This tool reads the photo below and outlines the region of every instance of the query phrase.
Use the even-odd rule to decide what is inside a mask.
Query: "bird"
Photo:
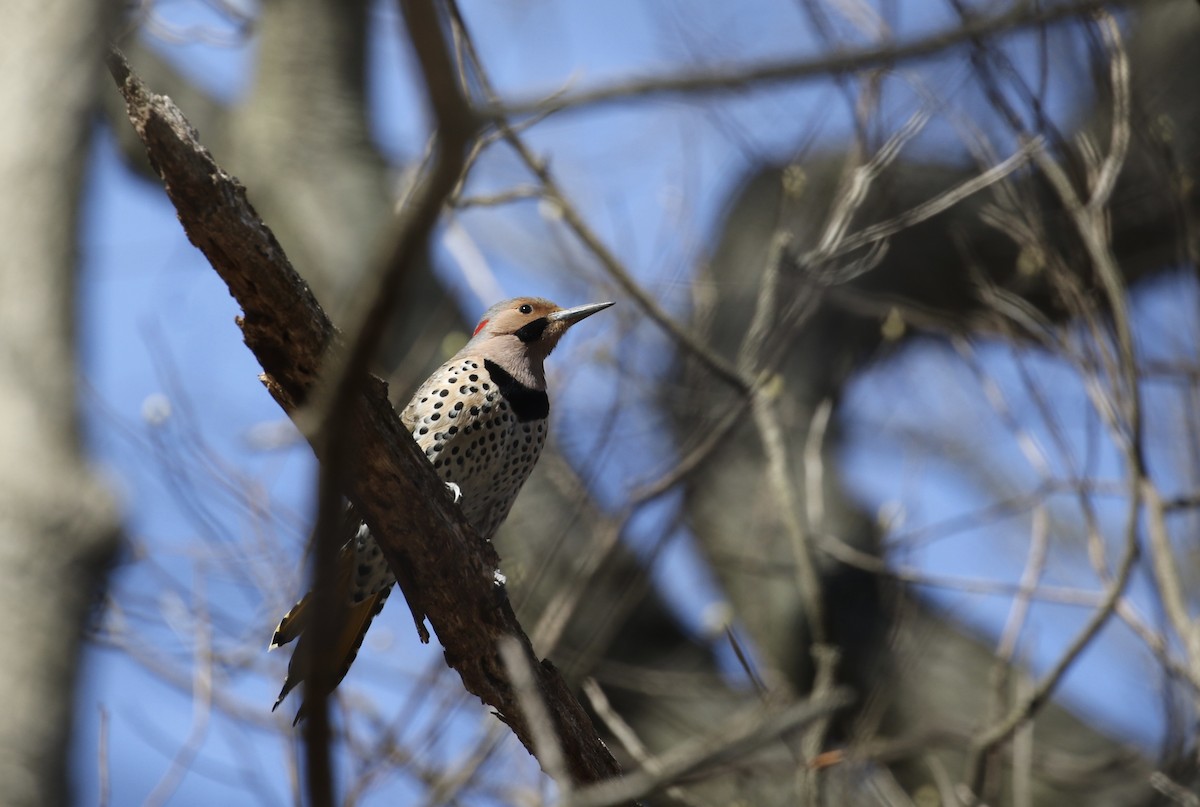
[[[563,309],[545,298],[520,297],[496,303],[483,314],[467,344],[422,383],[399,417],[453,495],[464,516],[481,537],[490,541],[505,518],[539,457],[546,440],[549,408],[544,362],[570,327],[613,304],[609,301]],[[307,653],[318,652],[336,664],[335,688],[346,675],[374,617],[381,611],[396,581],[369,529],[348,505],[344,519],[344,542],[338,552],[337,596],[345,598],[344,617],[330,648],[310,648],[305,629],[311,620],[310,591],[279,622],[268,647],[271,651],[298,639],[274,711],[303,679]],[[303,702],[294,722],[306,714]]]

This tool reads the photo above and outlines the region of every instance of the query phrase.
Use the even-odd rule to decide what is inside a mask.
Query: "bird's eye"
[[[533,310],[532,306],[529,304],[524,304],[519,307],[519,312],[523,314],[531,314]]]

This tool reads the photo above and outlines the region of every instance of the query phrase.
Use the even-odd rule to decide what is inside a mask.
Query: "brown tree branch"
[[[594,782],[618,775],[619,767],[598,737],[589,718],[552,664],[538,660],[514,613],[504,588],[494,582],[499,560],[493,547],[474,534],[389,404],[385,382],[368,375],[347,414],[348,430],[359,454],[346,476],[347,493],[374,533],[415,614],[424,615],[442,642],[447,663],[459,673],[465,688],[494,710],[533,754],[533,735],[497,652],[502,637],[515,638],[529,658],[539,694],[549,714],[571,777],[577,783]],[[150,93],[116,52],[109,66],[126,100],[130,120],[143,142],[191,241],[204,253],[244,310],[239,322],[245,341],[264,369],[263,381],[276,400],[293,419],[310,399],[330,356],[344,350],[339,335],[247,199],[245,188],[218,167],[170,99]]]

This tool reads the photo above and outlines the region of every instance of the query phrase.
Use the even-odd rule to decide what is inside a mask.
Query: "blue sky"
[[[144,639],[149,651],[196,668],[198,603],[226,630],[214,639],[265,648],[259,617],[300,591],[303,543],[313,466],[306,448],[257,451],[248,436],[282,416],[256,379],[258,368],[233,323],[238,310],[221,282],[185,239],[160,189],[134,178],[120,165],[110,133],[100,128],[93,144],[83,225],[79,317],[89,449],[123,497],[133,547],[115,576],[118,596],[125,606],[167,615]],[[790,159],[798,142],[835,143],[844,136],[847,110],[829,85],[811,84],[722,99],[718,104],[670,100],[565,113],[534,127],[529,137],[597,231],[669,310],[686,314],[691,267],[709,246],[726,197],[753,163]],[[793,3],[761,3],[760,14],[743,14],[724,3],[495,3],[473,0],[462,5],[499,89],[520,96],[693,66],[811,53],[815,41]],[[288,752],[271,732],[218,717],[197,726],[192,692],[204,679],[168,684],[120,651],[92,647],[80,689],[80,717],[73,766],[81,805],[96,802],[100,727],[105,723],[113,804],[141,803],[161,782],[192,731],[198,743],[170,803],[287,803]],[[948,347],[919,341],[856,381],[847,396],[846,482],[869,509],[902,505],[910,529],[976,508],[986,499],[979,485],[895,439],[881,460],[879,436],[932,421],[993,463],[1016,490],[1037,482],[1001,425],[989,417],[975,377]],[[568,303],[604,278],[530,201],[500,216],[484,210],[462,213],[448,229],[480,246],[504,293],[537,292]],[[598,500],[612,502],[668,464],[670,450],[659,424],[622,412],[622,426],[646,438],[641,456],[610,449],[584,426],[610,407],[615,381],[603,362],[566,374],[564,357],[555,353],[552,384],[557,384],[557,428],[564,451],[593,474]],[[1120,628],[1082,658],[1063,688],[1068,703],[1149,748],[1163,726],[1150,656]],[[396,37],[401,25],[389,5],[374,11],[372,125],[383,150],[397,160],[411,158],[423,145],[425,117]],[[438,650],[416,644],[407,615],[394,603],[374,630],[350,682],[359,692],[396,698],[395,670],[410,681],[441,662]],[[1019,576],[1025,556],[1007,540],[1015,525],[1001,521],[902,554],[909,566],[968,577]],[[1142,349],[1191,357],[1197,288],[1178,277],[1142,289],[1135,304]],[[599,328],[564,347],[583,359],[620,351],[634,392],[662,373],[668,354],[662,337],[627,305],[615,310],[625,342]],[[655,580],[685,624],[699,630],[705,608],[720,596],[681,532],[655,567]],[[228,46],[155,44],[220,98],[238,98],[254,61],[254,40]],[[979,364],[1006,389],[1017,389],[1018,364],[1031,364],[1065,412],[1083,409],[1078,377],[1057,362],[980,343]],[[1080,608],[1036,604],[1021,650],[1041,669],[1086,615]],[[994,636],[1007,613],[1007,600],[929,590],[929,597]],[[526,179],[511,156],[500,150],[483,161],[470,187],[476,192],[499,190]],[[274,682],[247,672],[214,682],[240,703],[270,707]],[[485,308],[443,245],[438,269],[470,318]],[[630,539],[641,550],[673,517],[670,498],[641,515]],[[203,2],[163,4],[162,22],[222,26]],[[475,713],[469,710],[427,751],[430,760],[456,757],[458,736],[475,732]],[[1055,546],[1051,575],[1078,583],[1079,548]],[[913,148],[955,156],[946,127],[935,125]],[[267,581],[279,594],[279,604],[247,601],[245,583]],[[902,15],[902,32],[929,30],[947,20],[923,13]],[[1147,405],[1178,412],[1184,403],[1168,389],[1147,390]],[[397,780],[376,796],[407,804],[417,791],[411,781]],[[536,769],[511,741],[500,757],[527,778]],[[413,709],[409,732],[428,730],[437,713],[429,701]],[[956,92],[967,76],[960,65],[935,74],[946,92]],[[1052,113],[1068,118],[1070,94],[1051,88]],[[1110,447],[1097,460],[1107,477],[1120,471]],[[1013,406],[1044,440],[1029,401]],[[563,264],[580,267],[585,282],[557,278]],[[1071,441],[1087,441],[1089,432],[1072,420]]]

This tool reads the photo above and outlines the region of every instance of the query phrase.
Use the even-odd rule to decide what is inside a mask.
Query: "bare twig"
[[[845,239],[852,220],[865,201],[871,186],[888,167],[896,161],[905,146],[925,128],[932,116],[930,110],[922,108],[915,113],[863,164],[855,167],[848,172],[843,186],[836,195],[827,223],[816,246],[800,260],[802,264],[824,262],[838,250]]]
[[[110,736],[109,715],[108,710],[101,706],[98,711],[99,724],[97,750],[98,782],[98,790],[97,801],[98,807],[108,807],[111,803],[111,775],[109,750]]]
[[[890,565],[887,560],[854,548],[836,535],[824,533],[818,536],[818,548],[846,565],[913,585],[995,596],[1011,597],[1023,594],[1032,600],[1091,608],[1099,607],[1104,597],[1104,592],[1070,587],[1041,585],[1029,590],[1019,583],[957,576],[939,576],[911,567]]]
[[[594,678],[586,678],[582,684],[582,689],[590,705],[613,735],[634,759],[649,770],[653,768],[657,773],[657,764],[649,750],[640,740],[633,729],[613,708],[603,690]]]
[[[569,799],[572,788],[572,783],[568,774],[561,743],[556,735],[542,696],[538,689],[531,662],[527,655],[527,648],[511,637],[502,637],[498,650],[532,734],[535,752],[547,774],[558,784],[562,798]]]
[[[1106,8],[1122,7],[1134,8],[1152,4],[1162,0],[1082,0],[1072,3],[1038,4],[1018,4],[1005,13],[970,20],[959,26],[903,44],[889,42],[870,48],[800,61],[789,60],[748,67],[724,67],[692,74],[626,81],[549,99],[543,98],[490,103],[479,111],[490,119],[541,113],[549,109],[560,110],[668,96],[707,94],[742,91],[747,88],[782,83],[792,83],[880,68],[892,67],[900,63],[930,56],[971,41],[1085,16]]]
[[[1182,642],[1188,661],[1192,678],[1200,678],[1200,628],[1191,616],[1181,578],[1178,559],[1174,553],[1167,530],[1162,500],[1156,487],[1147,480],[1142,488],[1147,510],[1147,531],[1149,542],[1151,566],[1157,587],[1157,592],[1168,620]]]
[[[193,723],[188,735],[171,761],[170,767],[146,798],[144,804],[156,807],[167,803],[171,798],[199,753],[211,719],[212,705],[214,655],[212,644],[212,630],[204,603],[203,591],[197,577],[193,601],[195,605],[193,614],[195,641],[194,652],[196,661],[194,666],[192,699]]]
[[[608,729],[631,757],[652,775],[661,775],[662,771],[658,763],[649,750],[641,741],[634,730],[613,708],[599,684],[593,678],[587,678],[582,685],[583,691],[593,709]],[[671,785],[664,789],[665,794],[675,801],[690,807],[702,807],[705,803],[679,786]]]
[[[455,201],[454,206],[458,209],[463,210],[473,207],[495,207],[519,201],[527,201],[541,198],[542,194],[541,189],[530,186],[519,186],[507,191],[486,195],[464,196]]]
[[[751,682],[762,700],[766,701],[769,692],[761,677],[755,670],[749,658],[735,632],[733,626],[729,620],[725,620],[724,633],[743,671]]]
[[[1150,775],[1149,780],[1152,787],[1175,804],[1185,807],[1200,807],[1200,796],[1172,779],[1162,771],[1156,771]]]
[[[1042,146],[1040,137],[1023,146],[1003,161],[924,202],[910,208],[890,219],[870,226],[844,237],[829,257],[837,257],[892,236],[903,230],[927,220],[980,192],[999,183],[1024,166],[1029,162],[1032,150]]]
[[[1025,569],[1022,574],[1019,584],[996,650],[997,657],[1006,664],[1012,662],[1020,634],[1025,622],[1031,600],[1044,570],[1049,545],[1046,510],[1042,507],[1034,509],[1031,529],[1030,546]]]
[[[1131,579],[1139,552],[1137,536],[1137,517],[1141,507],[1142,477],[1136,468],[1130,468],[1131,480],[1128,511],[1124,528],[1124,549],[1113,578],[1100,605],[1082,629],[1067,647],[1054,666],[1007,715],[977,737],[968,766],[967,781],[977,785],[982,771],[982,758],[984,754],[1011,736],[1014,731],[1035,715],[1045,704],[1070,667],[1092,641],[1116,610]]]
[[[770,711],[756,708],[737,715],[718,731],[682,744],[657,757],[642,770],[627,774],[623,777],[575,791],[570,801],[564,801],[562,807],[603,807],[642,798],[689,775],[702,773],[719,760],[742,757],[765,745],[849,704],[852,699],[847,689],[835,689],[824,697],[812,699],[781,710],[777,708]]]
[[[718,448],[723,445],[735,428],[741,424],[750,400],[747,396],[736,400],[714,425],[704,430],[700,437],[700,442],[678,460],[676,464],[658,477],[639,486],[630,495],[630,502],[634,505],[652,500],[666,493],[700,467],[709,456]]]
[[[1033,807],[1033,760],[1035,751],[1034,738],[1034,727],[1032,723],[1027,723],[1015,732],[1012,743],[1012,807]],[[1014,690],[1017,697],[1027,696],[1029,679],[1024,670],[1018,667],[1015,674]]]
[[[822,609],[821,584],[813,559],[808,535],[803,525],[794,494],[795,485],[791,477],[786,441],[775,410],[777,399],[783,387],[782,377],[777,376],[762,380],[750,391],[752,413],[766,459],[767,479],[792,550],[795,565],[797,591],[813,641],[819,644],[824,642],[824,619]],[[762,371],[760,354],[768,333],[778,325],[777,290],[782,269],[791,241],[787,232],[779,231],[774,236],[767,255],[753,317],[739,352],[738,373],[744,377],[754,377]]]
[[[1014,598],[996,650],[997,663],[994,675],[996,711],[999,715],[1008,701],[1008,694],[1011,689],[1019,697],[1026,695],[1029,686],[1026,674],[1018,667],[1014,670],[1015,655],[1034,591],[1043,573],[1048,552],[1048,518],[1044,507],[1038,507],[1033,511],[1028,557],[1019,585],[1019,590]],[[1014,732],[1012,747],[1012,770],[1014,807],[1031,807],[1029,799],[1030,770],[1032,764],[1033,742],[1032,724],[1028,724]]]
[[[823,454],[825,437],[833,410],[833,401],[826,397],[816,407],[810,420],[803,453],[806,515],[809,530],[818,535],[825,533],[825,508],[824,465]]]
[[[802,524],[793,493],[794,486],[789,468],[787,446],[775,409],[780,379],[753,393],[752,411],[767,462],[767,481],[778,504],[780,517],[789,538],[795,565],[797,592],[803,607],[806,621],[814,643],[821,644],[826,640],[820,581],[811,552],[809,538]]]
[[[1115,442],[1123,452],[1129,481],[1128,502],[1123,535],[1124,550],[1103,602],[1062,654],[1056,664],[1006,716],[981,733],[975,740],[965,779],[978,794],[984,754],[1009,737],[1041,708],[1074,662],[1118,608],[1139,555],[1138,519],[1147,482],[1141,447],[1141,410],[1135,354],[1125,292],[1108,237],[1104,211],[1113,187],[1111,181],[1096,181],[1089,201],[1084,205],[1064,171],[1040,148],[1032,154],[1073,222],[1105,292],[1116,334],[1118,366],[1111,376],[1116,405],[1112,407],[1094,383],[1088,385],[1093,404],[1103,417]],[[1115,24],[1109,17],[1101,18],[1109,51],[1114,100],[1112,147],[1097,177],[1108,177],[1120,169],[1106,166],[1123,163],[1128,142],[1128,68]]]

